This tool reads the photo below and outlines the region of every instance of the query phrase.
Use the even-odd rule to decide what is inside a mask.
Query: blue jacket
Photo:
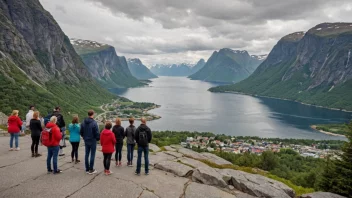
[[[73,123],[69,124],[69,128],[70,136],[69,141],[72,142],[80,142],[80,124],[71,124]]]
[[[96,142],[100,140],[99,128],[96,121],[94,119],[90,118],[86,118],[82,123],[81,125],[80,134],[83,138],[85,142],[86,145],[92,145],[98,143]]]

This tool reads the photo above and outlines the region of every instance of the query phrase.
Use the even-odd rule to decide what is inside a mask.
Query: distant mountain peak
[[[75,38],[71,38],[70,41],[70,42],[77,52],[79,54],[83,54],[92,53],[110,48],[114,48],[112,46],[105,44],[100,43],[95,41],[80,39]]]
[[[302,31],[298,31],[300,32],[295,32],[287,35],[280,39],[286,41],[290,41],[295,42],[301,40],[304,36],[306,32]]]
[[[348,32],[352,32],[352,23],[348,23],[339,22],[335,23],[322,23],[317,25],[309,30],[308,33],[313,34],[315,34],[321,36],[337,35],[343,33]]]
[[[235,50],[228,48],[223,48],[222,50],[221,48],[219,52],[228,51],[229,51],[236,54],[246,54],[247,52],[247,54],[249,53],[245,50]]]

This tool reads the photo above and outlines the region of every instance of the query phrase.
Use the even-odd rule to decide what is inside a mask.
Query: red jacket
[[[20,118],[17,116],[10,116],[8,119],[8,132],[11,133],[17,133],[21,131],[22,122]]]
[[[105,129],[101,132],[100,137],[100,143],[102,147],[102,152],[105,153],[113,153],[115,150],[115,145],[116,141],[114,133],[111,130]]]
[[[55,124],[51,122],[49,122],[48,124],[47,122],[46,128],[51,128],[51,134],[52,132],[51,140],[48,146],[49,147],[59,146],[60,142],[61,138],[62,140],[62,135],[58,126]]]

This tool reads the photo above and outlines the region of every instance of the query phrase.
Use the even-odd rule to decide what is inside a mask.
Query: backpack
[[[41,136],[40,138],[42,145],[46,146],[50,146],[50,144],[52,136],[51,128],[46,128],[41,132]]]
[[[46,126],[48,122],[49,122],[52,115],[50,114],[49,114],[45,117],[44,118],[44,125]]]
[[[59,115],[56,115],[57,119],[56,125],[60,128],[64,127],[62,123],[62,120],[63,118],[61,114],[57,114]]]
[[[142,146],[147,146],[148,144],[148,139],[147,132],[145,131],[140,131],[139,134],[139,139],[138,144]]]

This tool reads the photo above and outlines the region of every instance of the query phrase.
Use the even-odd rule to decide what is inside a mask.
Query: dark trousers
[[[135,144],[127,144],[127,158],[128,162],[132,162],[133,160],[133,156]]]
[[[115,146],[116,151],[115,154],[115,160],[117,161],[121,161],[122,156],[122,152],[123,142],[122,144],[116,143]]]
[[[148,159],[149,152],[149,148],[148,146],[142,147],[143,146],[138,146],[138,151],[137,164],[137,168],[136,172],[139,174],[141,170],[141,163],[142,153],[144,153],[145,167],[145,173],[149,173],[149,157]]]
[[[48,152],[47,159],[47,170],[50,171],[54,170],[55,173],[58,169],[57,163],[59,150],[59,146],[55,146],[53,147],[47,147]],[[53,159],[53,169],[51,169],[51,159]]]
[[[104,162],[104,168],[105,170],[109,170],[110,166],[111,156],[112,158],[112,153],[103,153],[104,159],[103,164]]]
[[[78,160],[78,156],[79,142],[71,142],[72,148],[71,154],[71,158],[74,159],[74,156],[76,160]]]
[[[85,164],[86,172],[90,171],[88,170],[92,170],[94,169],[94,165],[96,149],[96,143],[92,143],[94,144],[85,145]],[[90,154],[90,158],[89,160],[89,156]]]
[[[40,137],[41,136],[31,136],[32,140],[31,149],[32,154],[36,153],[37,155],[38,153],[38,148]]]

